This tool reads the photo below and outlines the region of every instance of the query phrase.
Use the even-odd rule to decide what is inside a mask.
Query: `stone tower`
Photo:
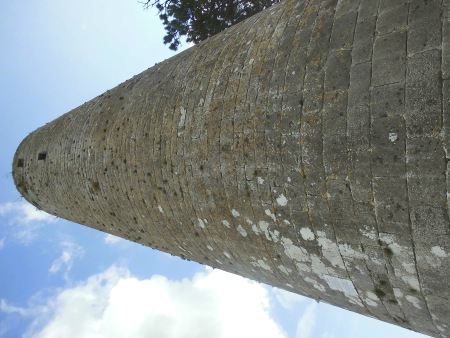
[[[14,181],[22,195],[31,203],[51,214],[189,259],[437,337],[450,337],[450,252],[448,151],[450,143],[450,0],[286,0],[212,38],[153,67],[30,134],[19,146],[13,162]]]

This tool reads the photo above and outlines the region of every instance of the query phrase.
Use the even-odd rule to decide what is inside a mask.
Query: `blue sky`
[[[185,338],[246,337],[332,338],[345,337],[425,337],[419,334],[295,295],[171,256],[40,212],[24,201],[14,187],[11,175],[11,164],[14,152],[21,140],[35,129],[172,55],[171,51],[162,43],[163,27],[154,12],[144,12],[138,1],[106,0],[65,2],[50,0],[30,0],[25,3],[17,1],[0,1],[0,109],[2,119],[0,137],[0,272],[0,337],[181,337]]]

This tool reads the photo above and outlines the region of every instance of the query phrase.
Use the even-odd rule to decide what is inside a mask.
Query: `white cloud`
[[[4,238],[0,239],[0,248],[1,250],[4,246]]]
[[[270,306],[268,292],[263,286],[249,280],[217,270],[208,270],[203,273],[197,273],[193,278],[174,281],[158,275],[153,276],[149,279],[139,280],[133,277],[126,269],[113,266],[102,273],[93,276],[76,286],[59,291],[53,298],[47,300],[42,312],[35,319],[27,334],[28,336],[45,338],[50,337],[153,337],[170,338],[181,337],[185,338],[246,337],[251,336],[277,338],[286,336],[280,327],[270,316]]]
[[[9,214],[14,213],[15,215],[14,219],[18,222],[23,223],[29,223],[34,221],[45,222],[53,222],[55,217],[41,210],[39,210],[35,207],[27,202],[8,202],[6,203],[0,204],[0,217]]]
[[[115,236],[111,234],[106,234],[104,238],[104,242],[107,244],[113,245],[118,243],[123,240],[122,239],[122,238]]]
[[[312,335],[317,319],[317,303],[313,300],[307,307],[303,315],[299,320],[297,325],[296,338],[308,338],[312,337]]]
[[[0,299],[0,311],[5,313],[10,314],[16,313],[22,316],[27,316],[28,314],[28,310],[24,308],[18,307],[8,304],[6,300],[4,299]]]
[[[291,292],[274,287],[273,286],[272,291],[272,292],[275,296],[276,300],[279,302],[282,307],[288,310],[292,309],[296,304],[305,302],[305,301],[309,299],[305,297]]]
[[[33,241],[37,229],[45,223],[50,223],[56,221],[55,217],[43,211],[37,209],[32,205],[27,202],[24,201],[20,202],[9,202],[0,204],[0,217],[10,217],[10,224],[14,225],[15,237],[24,244],[28,244]]]
[[[321,338],[335,338],[335,335],[331,333],[330,333],[327,331],[326,331],[322,334]]]
[[[62,249],[62,253],[58,258],[54,260],[49,270],[50,274],[54,274],[64,269],[66,278],[68,273],[71,269],[73,264],[74,259],[83,255],[84,251],[81,247],[73,243],[68,241],[61,242]]]

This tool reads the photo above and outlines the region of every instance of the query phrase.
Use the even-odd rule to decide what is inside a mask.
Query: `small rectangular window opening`
[[[38,160],[45,160],[47,155],[47,152],[40,152],[38,155]]]
[[[21,168],[24,167],[24,159],[18,159],[17,163],[17,167]]]

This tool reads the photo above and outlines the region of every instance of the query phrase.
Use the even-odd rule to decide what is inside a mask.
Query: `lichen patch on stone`
[[[276,199],[278,200],[276,200],[278,205],[281,206],[286,206],[288,202],[287,198],[282,194]]]
[[[431,252],[436,256],[442,258],[447,258],[448,256],[448,254],[439,246],[435,246],[431,248]]]
[[[300,233],[303,239],[306,240],[311,241],[315,239],[315,235],[314,234],[309,228],[305,227],[300,229]]]
[[[237,227],[237,231],[244,237],[248,236],[247,235],[247,233],[246,230],[241,226],[243,225],[238,225]]]
[[[240,215],[240,214],[237,210],[233,209],[232,208],[231,212],[234,217],[239,217]]]
[[[203,230],[206,226],[205,221],[199,218],[198,219],[198,224]]]

